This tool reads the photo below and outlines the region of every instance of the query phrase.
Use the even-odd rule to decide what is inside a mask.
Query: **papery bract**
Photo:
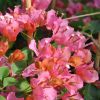
[[[69,47],[71,51],[76,51],[85,47],[86,38],[79,32],[77,32],[73,34],[72,35],[68,41],[67,39],[66,46],[68,46]]]
[[[4,55],[7,51],[9,46],[8,47],[8,42],[4,42],[0,41],[0,57]]]
[[[79,50],[74,54],[82,58],[84,63],[89,63],[91,61],[92,57],[91,52],[87,49],[83,49]]]
[[[39,56],[38,57],[42,59],[45,58],[49,58],[49,57],[53,56],[54,52],[55,52],[55,48],[50,44],[51,39],[47,38],[49,39],[44,39],[39,42],[38,48],[39,52]]]
[[[43,10],[37,10],[33,8],[32,8],[29,13],[30,17],[31,24],[33,24],[35,29],[36,28],[39,26],[43,26],[45,23],[46,12]]]
[[[40,1],[42,0],[31,0],[31,6],[34,8],[40,10],[38,9],[46,10],[51,2],[53,0],[45,0],[47,1],[44,0]],[[25,8],[27,4],[27,0],[22,0],[23,9],[24,8]]]
[[[78,51],[74,53],[74,55],[70,57],[69,62],[73,67],[76,67],[81,65],[84,64],[91,62],[91,58],[92,58],[91,52],[87,49],[80,49],[82,50],[78,50]]]
[[[77,75],[71,75],[69,79],[67,81],[66,79],[65,87],[67,88],[71,95],[75,94],[77,91],[78,90],[82,88],[83,86],[83,82],[81,78]]]
[[[44,99],[42,100],[56,100],[57,98],[57,91],[52,87],[48,88],[44,88],[43,90],[44,94]]]
[[[54,23],[57,19],[56,12],[54,10],[50,10],[49,12],[48,10],[46,22],[46,27],[49,29],[53,29],[54,25]]]
[[[32,96],[33,94],[33,100],[43,100],[44,96],[43,98],[43,88],[39,86],[37,86],[36,88],[35,86]]]
[[[50,77],[51,77],[48,71],[45,71],[37,73],[38,78],[36,79],[38,84],[42,84],[40,85],[44,84],[42,85],[46,84],[46,81],[47,83],[49,79],[50,81]]]
[[[32,40],[31,41],[29,45],[29,48],[34,51],[37,56],[38,56],[39,52],[38,54],[38,49],[37,49],[35,40],[34,39]]]
[[[81,57],[77,56],[71,56],[69,60],[70,65],[74,67],[76,67],[83,64],[83,61]]]
[[[64,94],[64,96],[62,98],[62,100],[84,100],[80,94],[78,93],[76,93],[72,95],[69,93],[68,93]]]
[[[7,100],[24,100],[24,98],[18,98],[15,96],[15,92],[10,92],[7,97]]]
[[[74,34],[74,29],[72,27],[68,26],[68,21],[65,19],[63,20],[59,18],[60,19],[58,19],[54,22],[54,26],[52,30],[53,30],[53,34],[52,39],[55,41],[59,44],[63,45],[67,45],[68,40],[68,38],[69,40],[72,35],[73,32]]]
[[[25,69],[24,70],[22,73],[22,76],[25,77],[30,77],[35,75],[37,71],[36,72],[35,65],[34,63],[30,65]]]
[[[88,83],[90,83],[94,82],[99,79],[99,78],[98,74],[96,70],[94,70],[93,65],[93,63],[89,63],[91,64],[87,64],[77,67],[76,70],[76,74],[78,74],[82,79],[84,81]]]
[[[21,30],[19,26],[19,24],[13,17],[13,16],[9,15],[5,15],[5,20],[7,20],[7,23],[5,27],[4,26],[2,30],[3,36],[4,36],[10,40],[8,41],[15,41],[18,34]],[[9,17],[11,16],[12,18]]]
[[[9,57],[8,59],[10,63],[23,60],[25,57],[24,53],[22,53],[22,51],[18,49],[16,49]]]
[[[34,8],[39,9],[43,9],[43,10],[47,9],[49,5],[51,2],[51,0],[41,0],[43,1],[39,0],[32,0],[32,4]]]
[[[69,3],[66,9],[66,10],[70,15],[74,15],[74,14],[82,11],[83,7],[84,6],[80,3],[74,3],[73,0],[69,0]]]
[[[38,86],[34,88],[33,93],[33,99],[36,100],[55,100],[57,97],[57,92],[53,87],[43,88],[39,86]]]
[[[100,8],[100,0],[93,0],[94,2],[95,7]]]

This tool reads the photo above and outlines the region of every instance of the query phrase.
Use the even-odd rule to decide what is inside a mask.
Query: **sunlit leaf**
[[[4,66],[3,66],[1,67],[0,68],[0,80],[2,80],[9,75],[9,68]]]

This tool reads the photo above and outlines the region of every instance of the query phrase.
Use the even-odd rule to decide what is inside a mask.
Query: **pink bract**
[[[24,98],[18,98],[15,96],[15,92],[10,92],[7,97],[7,100],[24,100]]]
[[[38,56],[39,52],[38,54],[38,49],[37,49],[35,40],[34,39],[32,40],[31,41],[29,45],[29,48],[34,51],[37,56]]]
[[[67,88],[71,95],[75,94],[77,91],[83,87],[83,82],[81,78],[77,75],[71,75],[69,79],[67,81],[66,79],[65,87]]]
[[[52,0],[32,0],[32,4],[34,8],[38,9],[42,9],[43,10],[47,9]]]
[[[33,99],[36,100],[55,100],[57,97],[57,92],[53,87],[43,88],[42,88],[38,86],[38,87],[35,88],[33,92]]]
[[[22,73],[23,78],[24,77],[28,77],[36,75],[34,74],[37,73],[35,66],[35,64],[33,64],[29,65]]]
[[[94,2],[95,7],[100,8],[100,0],[93,0]]]
[[[53,29],[54,25],[54,23],[57,19],[56,12],[54,10],[50,10],[49,12],[48,10],[47,16],[46,25],[48,29]]]
[[[30,86],[32,90],[32,92],[24,96],[25,97],[32,97],[33,100],[57,100],[59,96],[61,100],[83,100],[82,96],[79,94],[80,90],[80,89],[84,88],[85,83],[94,83],[94,81],[96,85],[100,84],[96,81],[100,78],[97,72],[94,68],[93,66],[92,55],[89,49],[87,47],[92,43],[88,43],[87,39],[82,33],[78,31],[76,32],[73,27],[69,26],[69,21],[65,18],[61,18],[64,16],[60,16],[56,11],[52,9],[48,11],[47,7],[48,8],[52,0],[31,0],[31,2],[32,6],[30,8],[26,8],[26,0],[22,0],[23,4],[23,6],[21,9],[19,6],[15,7],[14,11],[13,12],[10,8],[10,13],[6,13],[5,15],[1,14],[0,15],[0,38],[1,42],[0,47],[0,67],[5,66],[9,67],[9,73],[11,73],[7,76],[16,78],[19,81],[20,78],[25,79]],[[17,45],[16,41],[18,35],[20,39],[19,32],[21,35],[25,35],[27,36],[27,40],[25,40],[25,45],[26,47],[28,43],[28,49],[30,49],[33,53],[34,51],[33,59],[32,57],[30,66],[27,61],[27,66],[27,67],[23,65],[21,66],[17,66],[22,62],[17,62],[20,61],[25,61],[26,64],[26,60],[25,58],[24,60],[24,55],[21,51],[13,53],[10,53],[10,57],[9,54],[11,48],[11,51],[16,48],[11,47],[10,49],[10,43],[15,42],[15,46]],[[84,6],[80,3],[75,3],[74,0],[69,0],[69,4],[68,4],[66,9],[65,10],[70,14],[67,16],[73,16],[79,12],[81,12]],[[12,92],[4,93],[1,91],[0,95],[5,96],[7,96],[7,100],[24,100],[24,98],[17,98],[15,94],[16,90],[18,88],[9,87],[9,86],[5,88],[2,88],[2,90],[6,90],[15,91],[15,92]],[[63,2],[60,0],[57,1],[57,6],[61,7],[63,10],[65,6]],[[92,7],[99,8],[99,0],[94,0],[94,4],[93,5],[91,1]],[[43,37],[45,38],[42,38],[42,31],[40,32],[41,36],[40,35],[39,40],[37,36],[38,34],[38,29],[43,29]],[[18,74],[15,75],[13,72],[18,68],[19,71],[21,69],[18,67],[21,67],[22,72]],[[67,90],[63,96],[62,95],[62,89],[66,89]],[[91,20],[89,17],[86,17],[88,18],[84,20],[84,23]],[[6,41],[8,42],[7,47],[2,43]],[[27,88],[26,90],[21,92],[29,92]],[[44,36],[44,35],[47,31],[47,35]],[[8,49],[9,46],[9,51]],[[7,51],[7,56],[6,54]],[[13,61],[15,60],[16,62]]]
[[[64,94],[64,96],[62,98],[62,100],[84,100],[80,94],[78,93],[76,93],[72,95],[69,93],[68,93]]]
[[[93,63],[91,63],[89,64],[83,65],[76,68],[76,74],[78,74],[81,78],[82,80],[88,83],[90,83],[94,82],[99,79],[99,78],[98,74],[96,70],[94,70],[93,65]]]

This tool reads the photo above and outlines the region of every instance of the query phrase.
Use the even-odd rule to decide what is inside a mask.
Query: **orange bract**
[[[76,67],[82,64],[83,63],[81,58],[77,56],[73,56],[69,59],[69,63],[73,66]]]
[[[6,52],[8,49],[8,42],[4,42],[0,41],[0,56],[3,56]]]
[[[55,87],[60,86],[62,86],[64,84],[62,79],[54,77],[52,77],[50,81],[50,84]]]
[[[25,57],[24,53],[21,52],[23,51],[16,49],[18,50],[16,50],[10,55],[8,59],[10,63],[18,61],[23,60]]]
[[[58,60],[55,58],[51,59],[45,59],[41,62],[37,62],[36,65],[36,67],[46,71],[48,71],[52,70],[52,69],[54,65],[54,63]]]
[[[31,95],[28,95],[25,100],[34,100]]]

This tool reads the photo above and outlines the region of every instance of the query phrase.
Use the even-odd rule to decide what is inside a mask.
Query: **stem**
[[[76,16],[72,16],[74,17],[65,18],[68,20],[72,19],[81,18],[89,16],[99,15],[100,13],[100,12],[96,12],[94,13],[87,14]]]
[[[51,6],[52,9],[55,9],[56,1],[57,0],[53,0]]]
[[[100,46],[97,41],[93,38],[92,33],[90,36],[88,33],[84,33],[84,31],[82,34],[90,38],[93,42],[99,51],[100,51]]]
[[[5,0],[5,1],[3,5],[3,13],[5,13],[7,6],[7,0]]]
[[[98,50],[100,51],[100,46],[96,40],[92,37],[91,38],[91,39],[94,43]]]
[[[32,38],[28,35],[26,33],[22,32],[22,34],[26,36],[30,39],[32,40]]]
[[[31,6],[31,0],[26,0],[26,7],[28,10]]]
[[[0,90],[2,92],[15,92],[17,91],[7,90]]]
[[[97,48],[96,56],[95,63],[95,67],[98,72],[100,72],[100,32],[98,35],[98,41],[97,41],[93,38],[92,34],[90,35],[87,33],[82,33],[85,35],[90,38],[91,38],[91,39]]]
[[[97,50],[96,55],[95,66],[97,67],[95,67],[99,72],[100,70],[100,50],[98,49]],[[100,45],[100,32],[98,35],[98,45]]]
[[[29,10],[30,9],[32,4],[31,5],[31,0],[26,0],[26,10]],[[25,34],[28,38],[27,42],[28,42],[29,44],[32,39],[30,36],[26,35],[25,33],[24,36]],[[31,35],[32,37],[33,33],[31,33]]]

